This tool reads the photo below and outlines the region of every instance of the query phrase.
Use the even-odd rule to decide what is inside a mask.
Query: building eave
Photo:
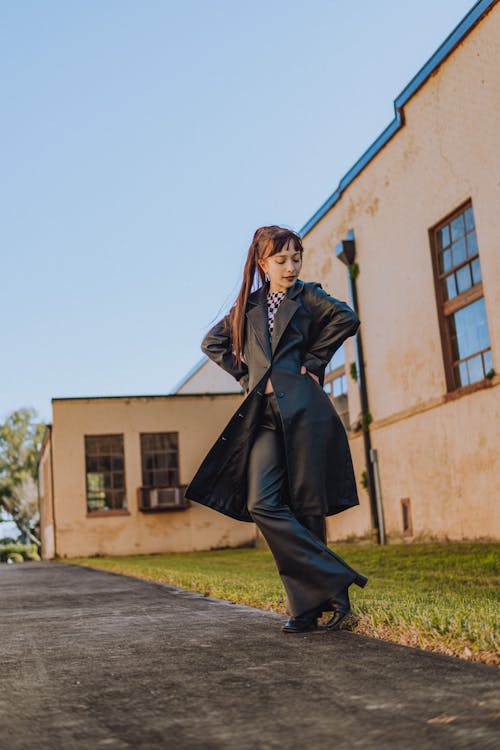
[[[428,80],[481,19],[490,11],[499,0],[479,0],[471,9],[417,73],[405,87],[394,101],[395,116],[391,122],[341,179],[337,188],[304,225],[298,233],[303,237],[308,234],[337,202],[345,190],[381,150],[404,125],[404,106]]]

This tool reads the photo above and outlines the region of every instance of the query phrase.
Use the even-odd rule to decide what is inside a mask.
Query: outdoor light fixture
[[[347,266],[353,264],[355,257],[355,242],[354,238],[349,238],[351,239],[342,240],[337,244],[336,249],[336,257]]]

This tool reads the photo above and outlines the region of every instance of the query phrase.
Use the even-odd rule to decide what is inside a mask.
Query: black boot
[[[291,632],[296,633],[313,631],[317,629],[318,626],[317,619],[321,616],[323,609],[316,609],[294,617],[290,617],[286,623],[280,628],[284,632]]]
[[[348,586],[332,600],[332,605],[333,613],[330,619],[326,623],[326,628],[332,630],[339,630],[342,624],[352,613],[348,591]]]

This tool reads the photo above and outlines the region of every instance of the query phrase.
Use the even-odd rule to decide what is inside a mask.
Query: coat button
[[[284,396],[285,395],[283,391],[277,391],[276,394],[276,396],[280,398]]]

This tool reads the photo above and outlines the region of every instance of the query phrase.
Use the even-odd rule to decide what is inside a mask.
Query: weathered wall
[[[500,493],[500,473],[494,461],[500,447],[498,374],[489,387],[447,402],[428,230],[470,197],[474,211],[494,367],[499,372],[500,341],[500,271],[498,255],[500,188],[497,156],[500,152],[500,4],[495,7],[472,31],[404,107],[405,125],[348,187],[329,213],[304,237],[305,257],[302,278],[319,280],[333,294],[349,301],[345,267],[335,257],[335,245],[354,228],[360,274],[357,281],[370,410],[374,419],[371,428],[373,446],[378,449],[387,526],[393,537],[402,532],[400,499],[411,498],[415,534],[431,534],[453,538],[500,535],[500,520],[494,504]],[[332,535],[340,537],[364,531],[369,515],[358,508],[328,523]],[[364,463],[360,436],[351,441],[358,478]],[[356,383],[349,381],[349,395],[352,421],[360,410]],[[346,363],[355,358],[348,341]]]
[[[57,552],[59,556],[83,556],[97,554],[117,555],[196,550],[252,544],[255,534],[254,524],[239,522],[194,502],[187,510],[147,513],[138,510],[136,492],[141,483],[140,432],[179,431],[180,483],[187,484],[211,445],[215,441],[241,400],[241,396],[186,396],[53,400],[53,435]],[[125,468],[128,511],[126,515],[87,515],[86,498],[84,435],[106,434],[124,433]]]

